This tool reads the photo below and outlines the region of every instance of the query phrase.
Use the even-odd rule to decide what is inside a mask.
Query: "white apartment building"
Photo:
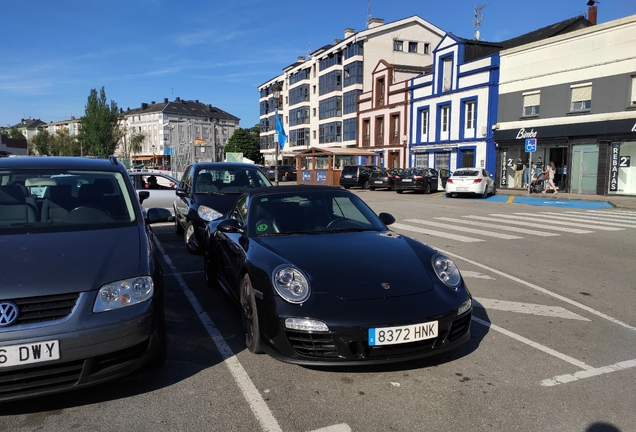
[[[197,160],[215,161],[223,159],[223,148],[235,130],[239,128],[240,119],[209,104],[205,104],[197,100],[183,100],[178,97],[171,102],[166,98],[161,102],[142,103],[139,108],[129,109],[121,114],[119,125],[125,131],[124,136],[117,148],[116,154],[125,155],[133,135],[141,133],[145,137],[141,145],[141,152],[132,155],[132,159],[138,162],[145,162],[153,160],[158,165],[167,164],[169,157],[179,152]]]
[[[338,147],[342,148],[356,147],[358,134],[357,115],[358,95],[371,90],[371,75],[381,59],[392,65],[423,67],[431,65],[433,60],[432,51],[446,33],[416,15],[387,24],[382,19],[374,18],[367,23],[367,29],[359,32],[347,27],[344,32],[344,39],[336,39],[333,44],[322,47],[312,52],[309,59],[300,56],[297,62],[283,69],[283,73],[258,86],[260,108],[261,150],[267,164],[274,164],[276,152],[275,114],[278,109],[288,139],[279,156],[280,161],[295,163],[294,154],[312,147],[323,148]],[[273,91],[276,86],[281,86],[282,93],[277,107]]]
[[[41,126],[43,132],[47,132],[52,135],[54,135],[58,133],[65,132],[69,134],[69,136],[76,136],[80,134],[81,128],[80,119],[76,119],[73,115],[70,119],[55,122],[43,123]]]

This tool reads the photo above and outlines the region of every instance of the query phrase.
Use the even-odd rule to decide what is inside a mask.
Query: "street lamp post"
[[[275,167],[274,171],[275,181],[275,185],[278,186],[279,184],[279,166],[278,162],[280,149],[280,145],[278,137],[278,131],[276,131],[275,138],[275,146],[276,150],[275,155]],[[276,82],[273,87],[273,91],[275,106],[275,111],[277,122],[278,120],[278,114],[279,102],[281,97],[282,89],[282,85]]]

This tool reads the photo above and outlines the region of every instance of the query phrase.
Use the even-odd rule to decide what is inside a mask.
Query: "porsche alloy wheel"
[[[240,293],[240,301],[242,313],[242,318],[245,336],[245,343],[250,352],[258,354],[263,352],[260,346],[260,332],[258,320],[258,314],[253,290],[249,276],[245,275],[242,279]]]

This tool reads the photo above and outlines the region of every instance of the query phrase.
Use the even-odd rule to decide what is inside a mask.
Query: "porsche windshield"
[[[248,223],[250,235],[311,234],[328,232],[347,231],[386,230],[385,226],[368,206],[355,195],[337,192],[324,192],[308,192],[288,194],[282,193],[258,195],[253,198],[249,207]]]

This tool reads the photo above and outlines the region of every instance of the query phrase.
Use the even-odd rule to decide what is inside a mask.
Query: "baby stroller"
[[[542,171],[533,180],[530,184],[529,187],[529,192],[530,194],[535,193],[540,193],[544,191],[545,185],[545,176]]]

